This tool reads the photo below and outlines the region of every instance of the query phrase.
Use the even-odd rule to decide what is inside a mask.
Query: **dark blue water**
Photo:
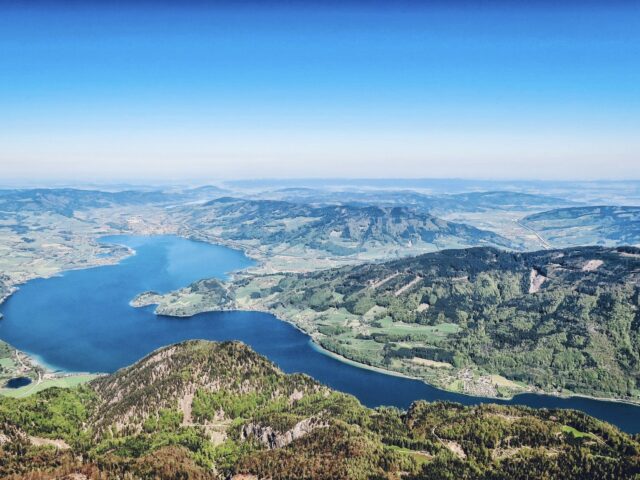
[[[223,278],[228,271],[248,267],[252,262],[241,253],[224,247],[195,242],[175,237],[112,237],[103,240],[126,244],[138,252],[117,265],[67,272],[59,277],[35,280],[27,283],[0,308],[5,317],[0,323],[0,338],[35,356],[52,367],[72,371],[110,372],[132,363],[158,347],[186,339],[199,338],[214,340],[241,340],[276,363],[286,372],[303,372],[336,389],[353,394],[368,406],[391,405],[406,407],[416,399],[456,401],[465,404],[488,402],[550,408],[574,408],[615,424],[627,432],[640,432],[640,407],[619,403],[599,401],[576,397],[565,399],[543,395],[520,395],[508,402],[467,396],[443,391],[418,381],[387,375],[346,364],[322,353],[313,347],[307,336],[290,325],[268,314],[252,312],[226,312],[206,313],[184,319],[156,316],[152,312],[153,308],[134,309],[127,303],[145,289],[164,292],[181,287],[201,278],[214,277]]]
[[[17,378],[13,378],[6,382],[5,387],[7,388],[16,389],[25,386],[29,385],[32,381],[30,378],[26,377],[15,377]]]

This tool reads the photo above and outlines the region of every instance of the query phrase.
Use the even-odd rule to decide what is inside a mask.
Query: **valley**
[[[396,191],[356,192],[294,190],[249,192],[219,187],[165,191],[97,193],[70,189],[2,192],[0,249],[14,254],[2,255],[2,294],[5,300],[22,285],[73,270],[119,265],[138,254],[136,246],[100,240],[111,235],[176,235],[203,243],[224,245],[244,251],[254,262],[231,268],[232,275],[182,276],[159,291],[145,281],[121,297],[122,316],[133,306],[168,318],[200,316],[202,312],[243,310],[269,312],[308,334],[320,348],[335,355],[340,361],[400,374],[470,398],[525,399],[527,394],[579,395],[638,402],[637,337],[637,252],[631,246],[621,250],[580,248],[555,250],[563,241],[532,221],[558,212],[585,209],[557,196],[502,193],[436,195]],[[0,379],[30,378],[31,386],[2,390],[3,395],[26,396],[50,386],[70,386],[94,378],[82,372],[112,371],[108,361],[58,370],[5,343]],[[591,232],[584,242],[634,243],[634,237],[606,236],[604,228],[612,228],[611,217],[601,208],[600,216],[588,215],[566,232]],[[634,218],[620,213],[614,223],[632,235]],[[166,332],[167,342],[180,340],[167,332],[180,327],[179,323],[157,325]],[[135,348],[119,365],[133,361]],[[70,353],[76,340],[69,338]]]

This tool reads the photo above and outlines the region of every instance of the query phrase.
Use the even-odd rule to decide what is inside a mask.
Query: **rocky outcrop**
[[[151,291],[147,291],[138,295],[129,302],[130,306],[137,308],[144,307],[152,305],[157,305],[162,301],[163,297],[161,294]]]
[[[326,422],[316,417],[310,417],[299,422],[292,428],[284,432],[279,432],[275,430],[270,426],[265,426],[255,423],[251,423],[243,426],[241,433],[241,437],[245,440],[253,438],[257,440],[269,449],[281,448],[319,428],[324,428],[328,426]]]

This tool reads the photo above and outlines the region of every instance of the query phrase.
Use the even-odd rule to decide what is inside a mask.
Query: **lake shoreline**
[[[519,400],[519,395],[498,397],[451,391],[403,373],[357,362],[324,348],[317,337],[286,317],[294,313],[283,311],[275,313],[260,303],[240,304],[234,301],[220,309],[212,304],[210,312],[228,312],[229,316],[207,316],[182,324],[169,318],[152,321],[160,317],[178,317],[155,312],[150,308],[134,309],[129,304],[129,300],[146,289],[171,292],[185,285],[188,279],[227,277],[223,272],[246,274],[240,266],[247,258],[242,251],[230,252],[228,247],[218,245],[223,250],[208,250],[217,245],[204,242],[195,247],[191,240],[173,235],[165,238],[149,235],[107,240],[117,244],[130,244],[135,259],[118,263],[122,267],[106,269],[90,268],[51,280],[42,291],[40,284],[25,287],[17,305],[11,302],[12,319],[35,318],[44,329],[34,331],[32,322],[9,322],[2,334],[5,339],[15,338],[22,351],[40,352],[52,364],[64,367],[57,375],[66,376],[81,372],[111,372],[126,366],[157,348],[195,338],[219,341],[238,339],[260,351],[287,372],[303,372],[336,389],[352,394],[369,406],[393,405],[405,409],[415,400],[458,402],[465,405],[488,403],[528,405],[532,408],[570,408],[582,411],[636,433],[640,428],[637,421],[628,422],[629,415],[636,418],[636,403],[615,399],[541,392],[526,392],[530,397]],[[50,315],[37,313],[49,311],[47,305],[59,305],[60,320],[52,323]],[[564,403],[553,399],[573,399],[573,397],[611,403],[611,408],[601,404],[575,401]],[[67,332],[57,343],[41,333],[49,330]],[[87,316],[92,319],[90,330],[84,333],[73,326],[85,326]],[[198,317],[193,311],[206,304],[194,304],[184,317]],[[220,319],[219,328],[208,321]],[[59,350],[60,341],[66,341],[66,348]],[[278,327],[278,323],[295,327],[291,329]],[[72,305],[82,305],[77,312]],[[269,316],[263,318],[251,313]]]
[[[517,397],[523,395],[533,395],[554,397],[560,399],[582,398],[602,402],[625,404],[640,408],[640,402],[635,402],[631,400],[602,397],[576,393],[568,394],[559,394],[555,392],[549,392],[538,390],[527,391],[510,396],[498,397],[482,396],[446,389],[428,382],[422,378],[383,368],[358,362],[349,358],[327,349],[318,343],[315,337],[295,323],[267,309],[251,308],[230,308],[226,309],[219,309],[207,310],[188,315],[178,315],[153,312],[157,316],[162,316],[180,319],[192,318],[197,315],[208,313],[241,312],[254,312],[268,314],[280,321],[288,324],[307,336],[313,349],[325,355],[351,366],[395,377],[418,381],[443,392],[456,394],[471,398],[481,398],[498,402],[517,401]],[[130,305],[134,308],[143,308],[156,305],[154,302],[138,307]]]
[[[327,349],[318,343],[314,337],[292,321],[284,319],[272,312],[257,309],[255,310],[226,310],[229,311],[254,311],[270,314],[279,320],[287,323],[293,326],[298,330],[308,336],[311,344],[313,348],[321,353],[344,363],[360,368],[392,376],[419,381],[433,388],[438,389],[444,392],[453,393],[473,398],[479,396],[462,392],[445,389],[430,383],[421,378],[375,366],[361,363]],[[508,397],[500,397],[480,396],[482,398],[499,401],[515,401],[519,395],[529,395],[550,396],[562,399],[579,398],[583,398],[591,400],[627,404],[640,408],[640,401],[636,402],[626,399],[619,399],[604,397],[600,397],[584,394],[575,393],[564,395],[553,392],[547,392],[539,390],[519,393]]]
[[[372,365],[359,362],[327,349],[320,344],[312,333],[306,331],[295,322],[283,317],[268,309],[252,308],[222,308],[213,310],[207,310],[188,315],[178,315],[159,313],[154,310],[154,314],[178,318],[188,318],[202,313],[231,312],[235,311],[268,313],[277,319],[292,326],[308,337],[312,348],[343,363],[360,368],[396,377],[419,381],[444,392],[457,394],[472,398],[479,397],[499,402],[504,401],[517,401],[517,397],[521,395],[530,395],[549,396],[561,399],[582,398],[597,401],[625,404],[640,407],[640,401],[597,396],[577,393],[563,394],[556,392],[549,392],[531,387],[535,390],[521,392],[514,395],[501,397],[491,396],[482,396],[447,389],[430,383],[422,378]],[[222,240],[216,243],[212,243],[204,239],[188,235],[178,235],[183,238],[212,245],[219,245],[241,251],[249,258],[255,261],[256,265],[229,273],[229,281],[233,281],[235,275],[256,275],[250,271],[255,270],[265,266],[266,262],[264,255],[260,255],[258,249],[249,249],[245,246],[236,242],[230,242]],[[134,308],[140,308],[147,306],[159,305],[154,303],[149,303],[138,307],[130,304]]]

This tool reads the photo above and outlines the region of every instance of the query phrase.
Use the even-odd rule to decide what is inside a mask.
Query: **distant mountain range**
[[[241,343],[190,341],[157,350],[132,366],[97,379],[85,386],[66,389],[52,388],[22,399],[0,398],[0,476],[5,479],[96,479],[100,478],[177,479],[332,479],[439,479],[464,478],[486,480],[538,477],[537,471],[549,479],[576,479],[631,478],[640,471],[639,443],[633,438],[608,424],[578,412],[488,405],[467,408],[457,404],[417,401],[406,412],[392,408],[366,409],[354,397],[334,391],[303,374],[285,375],[276,366]]]
[[[347,256],[383,248],[393,248],[403,253],[435,250],[439,248],[490,245],[505,248],[517,248],[517,244],[495,233],[483,230],[464,224],[445,221],[430,214],[403,207],[354,206],[350,205],[317,206],[274,200],[252,200],[224,197],[199,205],[191,205],[171,214],[198,234],[210,234],[226,240],[239,241],[253,241],[281,253],[287,250],[311,249],[335,256]]]
[[[46,212],[58,214],[68,217],[73,216],[74,212],[95,208],[105,208],[117,205],[125,205],[158,204],[176,202],[181,202],[206,199],[223,194],[225,190],[212,186],[173,192],[134,190],[116,191],[112,192],[106,191],[65,188],[48,189],[44,188],[34,189],[24,189],[0,190],[0,218],[9,214],[29,212],[41,213]]]
[[[576,205],[574,201],[547,195],[505,191],[493,191],[450,194],[429,195],[407,190],[351,190],[345,191],[321,190],[309,188],[285,188],[263,194],[264,196],[292,202],[333,205],[337,203],[358,206],[399,206],[412,208],[438,215],[455,212],[480,212],[490,210],[502,210],[537,211]]]
[[[575,206],[574,202],[555,196],[506,191],[471,192],[446,195],[426,195],[415,191],[366,189],[338,191],[293,187],[263,192],[256,198],[237,198],[226,196],[229,192],[214,185],[190,189],[105,191],[66,188],[50,189],[0,190],[0,220],[5,220],[4,226],[21,235],[28,228],[18,220],[18,215],[50,213],[72,218],[76,213],[97,209],[144,206],[158,207],[153,214],[156,225],[166,225],[171,232],[179,228],[182,234],[209,241],[227,241],[245,249],[258,248],[262,254],[288,255],[297,258],[312,253],[314,258],[336,258],[385,259],[448,248],[462,248],[476,246],[492,246],[520,251],[528,245],[525,230],[514,230],[509,215],[516,212],[533,212],[521,219],[520,224],[535,233],[552,247],[640,244],[640,206]]]
[[[497,210],[512,210],[521,211],[545,209],[554,207],[574,205],[577,203],[570,200],[547,195],[505,191],[489,191],[485,192],[478,192],[464,193],[453,195],[442,195],[437,197],[433,197],[433,210],[450,212],[463,211],[472,212],[476,211]]]

